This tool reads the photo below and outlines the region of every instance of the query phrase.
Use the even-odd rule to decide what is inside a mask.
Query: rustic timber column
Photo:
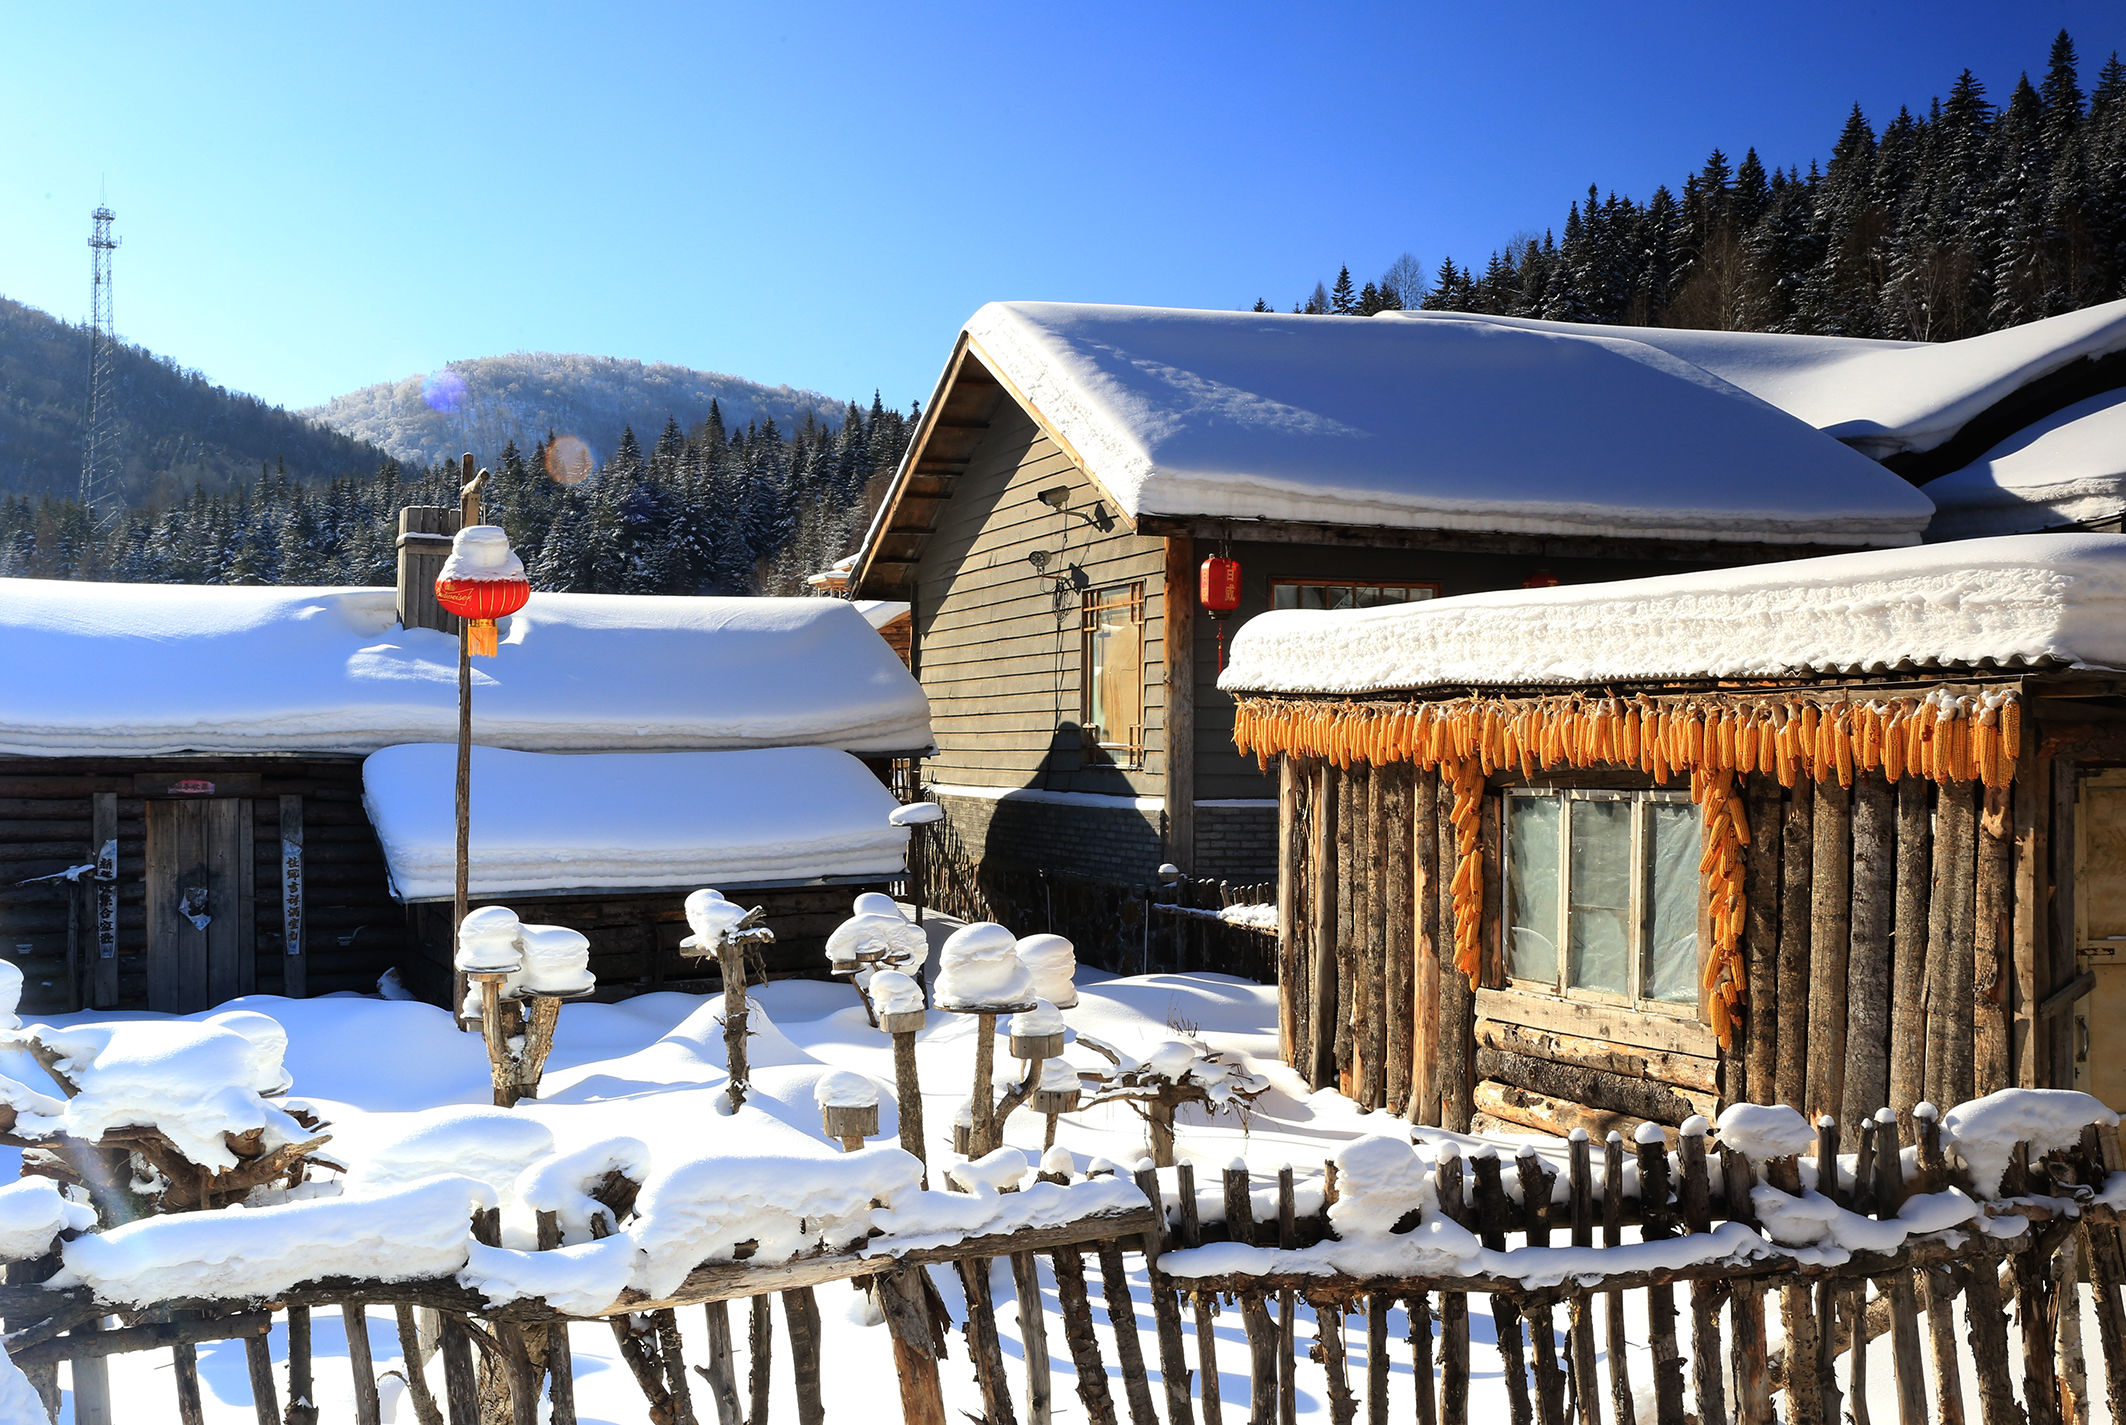
[[[1297,975],[1299,956],[1296,940],[1299,924],[1297,913],[1298,880],[1305,862],[1299,807],[1301,773],[1297,758],[1287,753],[1278,759],[1279,793],[1277,923],[1280,1051],[1287,1064],[1294,1062],[1297,1030]]]
[[[1805,1105],[1809,1116],[1838,1115],[1842,1108],[1846,1051],[1851,866],[1849,791],[1833,778],[1820,778],[1812,781],[1813,813],[1810,932],[1811,949]]]
[[[1301,1063],[1311,1089],[1318,1089],[1336,1081],[1334,1047],[1338,1000],[1336,973],[1338,868],[1334,832],[1340,802],[1338,772],[1331,763],[1316,763],[1314,795],[1310,799],[1311,928],[1312,932],[1308,1014],[1308,1040]]]
[[[1165,568],[1162,599],[1162,641],[1165,697],[1163,724],[1169,859],[1186,874],[1194,874],[1195,812],[1195,625],[1194,541],[1189,536],[1168,536],[1165,541]]]

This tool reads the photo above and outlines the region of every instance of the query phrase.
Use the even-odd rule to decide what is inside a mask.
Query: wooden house
[[[913,605],[912,664],[933,708],[938,747],[925,793],[945,808],[930,899],[961,915],[1046,915],[1093,956],[1116,955],[1118,895],[1090,902],[1056,893],[1062,882],[1143,888],[1163,861],[1200,877],[1266,880],[1276,868],[1276,784],[1232,748],[1232,705],[1217,681],[1234,629],[1270,608],[1365,608],[1521,585],[1571,584],[1916,541],[1931,507],[1902,480],[1820,432],[1645,344],[1476,323],[1007,303],[985,306],[965,326],[847,583],[852,594]],[[1201,568],[1214,555],[1237,565],[1237,602],[1214,608],[1201,599]]]
[[[2126,713],[2126,536],[2041,533],[1599,585],[1470,596],[1406,609],[1336,614],[1281,613],[1252,623],[1237,641],[1225,686],[1238,697],[1237,747],[1276,766],[1280,784],[1280,1003],[1286,1053],[1310,1079],[1422,1123],[1563,1131],[1677,1123],[1739,1101],[1780,1102],[1849,1121],[1882,1105],[1951,1104],[2005,1086],[2084,1087],[2126,1108]]]
[[[418,994],[447,997],[450,893],[449,860],[457,641],[432,605],[390,590],[114,585],[0,580],[0,951],[25,972],[25,1007],[39,1013],[84,1006],[192,1011],[241,994],[371,990],[394,965]],[[781,968],[808,967],[855,892],[904,877],[907,831],[889,826],[891,767],[929,748],[927,708],[908,670],[856,609],[841,600],[671,598],[541,594],[503,624],[499,657],[475,660],[473,882],[478,903],[506,901],[532,920],[571,925],[591,935],[594,969],[608,994],[682,983],[697,972],[678,953],[684,893],[708,884],[767,906]],[[448,537],[412,535],[401,574],[414,595],[431,579]]]

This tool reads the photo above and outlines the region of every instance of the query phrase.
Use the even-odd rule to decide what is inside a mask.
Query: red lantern
[[[499,648],[496,620],[520,611],[528,602],[530,587],[527,579],[520,574],[514,577],[438,579],[436,583],[437,602],[445,610],[470,622],[470,653],[482,656],[494,656]]]
[[[1237,609],[1241,600],[1241,567],[1238,561],[1218,555],[1205,558],[1200,568],[1199,599],[1202,606],[1215,615],[1222,615]]]

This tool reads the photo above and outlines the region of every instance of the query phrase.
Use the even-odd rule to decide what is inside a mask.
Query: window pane
[[[1408,601],[1408,589],[1401,587],[1382,587],[1374,591],[1377,596],[1377,601],[1382,604],[1400,604]]]
[[[1629,994],[1629,937],[1631,838],[1631,803],[1621,800],[1574,800],[1570,815],[1568,950],[1568,985],[1622,995]]]
[[[1324,608],[1323,587],[1316,585],[1297,586],[1299,595],[1299,607],[1307,609],[1320,609]]]
[[[1697,868],[1701,855],[1700,815],[1689,803],[1656,802],[1649,805],[1653,828],[1648,945],[1644,960],[1645,998],[1668,1003],[1695,1003],[1697,999],[1697,916],[1699,885]]]
[[[1409,589],[1409,597],[1411,601],[1428,600],[1435,597],[1435,590],[1428,586],[1420,586]]]
[[[1288,609],[1300,607],[1301,586],[1286,584],[1274,585],[1273,596],[1273,607],[1277,609]]]
[[[1558,879],[1560,802],[1555,797],[1507,797],[1508,908],[1507,969],[1511,977],[1555,983],[1557,978]]]
[[[1349,586],[1325,586],[1323,590],[1324,600],[1324,607],[1330,610],[1340,610],[1352,607],[1353,601],[1353,589]]]
[[[1126,589],[1101,591],[1090,628],[1087,636],[1089,717],[1102,744],[1127,746],[1141,717],[1141,677],[1138,629],[1132,619]]]
[[[1359,608],[1376,607],[1389,600],[1385,597],[1390,591],[1377,586],[1359,586],[1356,590],[1356,603]]]

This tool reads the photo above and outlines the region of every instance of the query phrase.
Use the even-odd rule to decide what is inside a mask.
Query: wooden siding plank
[[[1195,870],[1195,591],[1190,576],[1193,565],[1193,542],[1183,536],[1166,539],[1161,605],[1167,633],[1162,645],[1161,676],[1166,700],[1163,724],[1167,829],[1169,859],[1187,875]]]

